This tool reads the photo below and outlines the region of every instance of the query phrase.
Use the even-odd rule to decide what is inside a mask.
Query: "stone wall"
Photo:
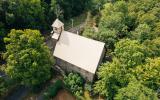
[[[94,74],[82,69],[81,68],[69,63],[58,58],[56,58],[56,64],[62,68],[64,70],[68,72],[76,72],[80,74],[81,74],[82,77],[88,81],[91,81],[92,82],[94,78]]]

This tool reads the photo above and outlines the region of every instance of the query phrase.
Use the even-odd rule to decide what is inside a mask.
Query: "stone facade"
[[[83,69],[81,69],[81,68],[69,63],[58,58],[56,58],[56,64],[61,67],[64,71],[69,72],[74,72],[79,73],[82,77],[88,81],[91,81],[92,82],[94,78],[94,76],[95,74],[89,72]]]

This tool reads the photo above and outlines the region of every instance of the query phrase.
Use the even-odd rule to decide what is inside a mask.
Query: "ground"
[[[63,89],[59,91],[55,98],[52,99],[54,100],[75,100],[77,99],[66,90]]]

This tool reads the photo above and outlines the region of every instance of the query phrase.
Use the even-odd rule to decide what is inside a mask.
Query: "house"
[[[60,21],[57,18],[56,20],[52,25],[54,34],[53,32],[52,38],[56,41],[56,45],[53,54],[56,59],[56,64],[62,68],[64,70],[68,72],[72,72],[71,71],[80,73],[81,74],[83,78],[87,79],[88,81],[92,81],[96,72],[97,68],[101,62],[104,55],[104,47],[105,43],[93,40],[76,34],[66,31],[64,31],[64,24]]]

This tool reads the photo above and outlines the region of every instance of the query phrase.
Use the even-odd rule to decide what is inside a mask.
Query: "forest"
[[[52,55],[50,50],[45,43],[46,36],[49,36],[52,30],[51,25],[57,17],[65,23],[76,17],[78,17],[82,14],[86,14],[85,23],[86,23],[80,35],[92,39],[100,41],[105,43],[106,52],[102,64],[98,67],[94,81],[95,82],[88,82],[82,78],[79,73],[69,73],[66,75],[62,75],[62,80],[58,79],[55,83],[50,85],[43,94],[44,100],[52,100],[60,89],[64,88],[78,100],[160,100],[160,0],[0,0],[0,98],[5,99],[11,91],[18,86],[22,85],[31,89],[32,94],[36,94],[38,90],[41,91],[50,80],[55,78],[57,73],[53,68],[55,63],[55,59]],[[6,75],[1,77],[1,73]],[[28,100],[32,99],[24,99]]]

